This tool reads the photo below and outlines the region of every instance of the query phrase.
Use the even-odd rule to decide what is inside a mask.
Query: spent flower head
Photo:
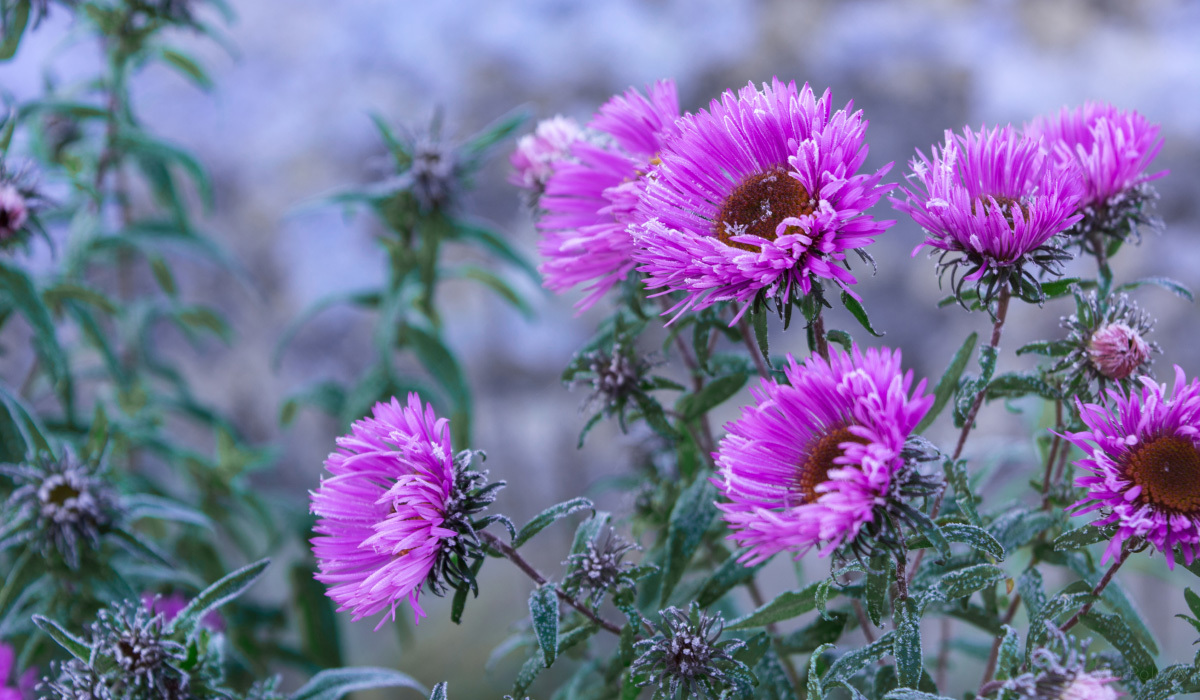
[[[1109,668],[1087,668],[1089,657],[1087,650],[1090,640],[1081,643],[1059,631],[1054,624],[1046,624],[1051,640],[1047,645],[1034,649],[1030,657],[1031,671],[1006,681],[1002,688],[1021,700],[1116,700],[1121,695],[1114,684],[1118,679]]]
[[[975,130],[966,127],[960,135],[946,130],[943,146],[932,148],[929,157],[918,150],[903,190],[905,199],[890,198],[895,209],[909,214],[927,236],[913,251],[914,256],[927,245],[939,256],[939,280],[950,271],[950,287],[964,306],[964,286],[969,282],[987,306],[999,289],[1008,285],[1019,298],[1040,303],[1044,297],[1038,277],[1042,275],[1059,276],[1063,263],[1070,258],[1059,235],[1082,218],[1076,211],[1082,190],[1077,174],[1052,168],[1048,157],[1041,149],[1039,140],[1023,136],[1009,127]]]
[[[60,457],[40,452],[19,465],[0,465],[0,473],[10,476],[17,485],[4,506],[9,519],[5,524],[6,535],[28,544],[44,555],[55,555],[73,569],[79,568],[82,548],[98,549],[103,536],[120,519],[122,512],[115,489],[104,479],[104,466],[94,463],[82,463],[68,450]]]
[[[572,591],[587,590],[593,606],[598,605],[609,591],[623,587],[632,586],[635,582],[631,574],[634,564],[621,562],[628,552],[640,549],[636,544],[627,541],[609,530],[599,545],[595,540],[589,541],[584,552],[570,555],[565,564],[568,568],[568,574],[564,577],[563,584],[565,590]]]
[[[1066,353],[1048,372],[1059,377],[1065,395],[1085,397],[1101,396],[1110,386],[1117,386],[1126,391],[1132,390],[1137,376],[1150,375],[1153,353],[1162,352],[1157,343],[1147,339],[1155,321],[1124,294],[1101,297],[1095,292],[1085,295],[1076,290],[1076,313],[1062,319],[1062,326],[1069,332],[1063,344]]]
[[[453,455],[448,421],[435,415],[432,405],[423,406],[417,394],[410,394],[407,406],[395,399],[375,405],[372,415],[353,423],[351,433],[336,440],[339,448],[324,463],[330,474],[312,494],[311,509],[318,517],[311,543],[320,569],[315,578],[330,586],[328,595],[357,619],[385,612],[376,628],[395,616],[397,604],[407,599],[418,621],[425,614],[417,599],[423,587],[440,596],[449,588],[476,587],[471,565],[485,556],[476,530],[504,517],[481,515],[504,483],[487,484],[485,474],[469,467],[478,453],[467,451]]]
[[[653,638],[640,641],[633,647],[637,656],[630,669],[640,687],[655,685],[654,700],[701,698],[717,698],[725,689],[745,690],[752,682],[748,667],[731,655],[745,645],[744,641],[733,639],[719,641],[725,624],[720,614],[711,617],[694,601],[687,612],[675,607],[669,607],[659,612],[660,620],[655,626],[658,633]]]

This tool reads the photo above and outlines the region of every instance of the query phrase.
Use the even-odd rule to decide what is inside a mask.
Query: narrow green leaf
[[[768,367],[772,366],[769,353],[769,329],[767,315],[767,310],[765,304],[756,303],[750,312],[756,340],[760,351]]]
[[[995,377],[988,383],[986,398],[992,400],[999,398],[1017,398],[1031,395],[1035,395],[1053,401],[1061,398],[1058,392],[1034,373],[1025,373],[1009,372]]]
[[[1003,545],[986,530],[978,526],[959,523],[947,523],[941,528],[948,541],[967,544],[978,551],[986,553],[994,557],[998,560],[1003,560],[1006,554]]]
[[[67,357],[58,340],[53,319],[34,283],[23,270],[0,261],[0,292],[7,292],[13,303],[32,328],[34,339],[34,348],[47,371],[58,395],[65,400],[69,398],[71,387],[71,379]]]
[[[920,433],[927,429],[932,424],[951,398],[968,363],[978,339],[978,333],[972,332],[952,358],[949,365],[934,388],[935,401],[925,416],[913,432]]]
[[[1189,608],[1196,617],[1200,619],[1200,596],[1193,592],[1191,588],[1187,587],[1185,590],[1185,599]]]
[[[914,508],[909,508],[905,512],[922,537],[913,539],[909,544],[909,548],[918,548],[922,545],[931,546],[936,549],[941,560],[947,560],[951,555],[949,541],[939,525],[922,512]]]
[[[532,623],[542,654],[542,659],[545,667],[549,668],[553,663],[557,654],[559,626],[559,605],[555,587],[553,583],[547,583],[534,590],[529,599],[529,605]]]
[[[841,294],[841,299],[844,306],[854,317],[867,332],[876,337],[881,337],[885,334],[876,331],[871,324],[865,309],[860,302],[844,290]]]
[[[610,519],[610,513],[603,511],[595,511],[592,517],[584,521],[577,527],[570,554],[582,554],[586,552],[588,544],[594,541],[608,524]]]
[[[888,555],[880,553],[873,556],[870,561],[865,583],[866,608],[869,619],[874,625],[879,626],[887,610],[888,604],[888,594],[895,570]]]
[[[518,533],[513,542],[513,547],[518,548],[544,529],[558,520],[583,509],[594,509],[594,505],[589,499],[578,497],[549,507],[530,520]]]
[[[1146,681],[1154,677],[1158,670],[1152,656],[1120,616],[1091,609],[1082,619],[1083,624],[1104,637],[1113,647],[1119,651],[1140,679]]]
[[[1149,681],[1143,684],[1134,697],[1134,700],[1161,700],[1174,697],[1179,694],[1200,692],[1200,670],[1191,665],[1177,664],[1165,668]]]
[[[6,25],[3,40],[0,44],[0,59],[5,61],[13,58],[19,46],[27,26],[31,10],[31,0],[19,0],[13,12],[10,22]]]
[[[826,688],[836,684],[844,684],[854,675],[893,652],[894,631],[890,631],[872,643],[849,651],[838,658],[830,667],[823,679],[823,683]]]
[[[535,283],[540,287],[542,283],[541,275],[534,266],[509,243],[505,238],[482,223],[461,219],[454,219],[451,235],[452,240],[475,243],[480,247],[501,259],[517,267]]]
[[[40,615],[33,615],[33,622],[58,644],[76,658],[85,662],[89,662],[92,650],[89,645],[60,626],[58,622]]]
[[[680,494],[670,514],[666,544],[666,555],[660,593],[661,603],[665,605],[703,539],[704,534],[717,513],[715,505],[716,489],[707,478],[699,477]]]
[[[1015,351],[1018,356],[1026,354],[1033,354],[1050,357],[1061,357],[1070,353],[1075,346],[1073,343],[1063,340],[1055,341],[1039,341],[1027,344]]]
[[[735,395],[746,383],[749,375],[738,373],[717,378],[707,384],[698,392],[681,397],[677,404],[676,409],[686,421],[695,420]]]
[[[849,333],[835,329],[829,329],[826,334],[827,342],[839,344],[849,354],[852,350],[853,344],[853,340]]]
[[[1020,640],[1019,633],[1012,627],[1004,624],[1003,629],[1004,635],[998,648],[995,676],[996,680],[1005,680],[1014,677],[1019,674],[1021,665],[1023,660],[1020,651]]]
[[[488,287],[522,314],[527,319],[532,319],[535,315],[532,307],[506,280],[487,270],[476,266],[467,265],[456,268],[456,274],[479,282]]]
[[[448,682],[442,682],[435,685],[430,695],[429,700],[448,700],[447,691]]]
[[[1052,299],[1064,296],[1071,293],[1071,287],[1082,280],[1077,277],[1068,277],[1042,283],[1042,291],[1046,299]]]
[[[969,567],[948,573],[941,577],[932,591],[941,600],[950,601],[969,596],[1007,577],[1006,573],[997,566],[990,564],[978,564]]]
[[[339,700],[349,693],[362,690],[403,687],[410,688],[424,695],[426,691],[425,687],[409,675],[390,669],[366,667],[349,667],[321,671],[302,687],[290,696],[290,700]]]
[[[174,68],[182,75],[203,90],[210,90],[213,86],[213,81],[195,59],[175,49],[163,47],[159,49],[160,56],[166,63]]]
[[[726,627],[728,631],[754,628],[797,617],[815,609],[817,602],[817,591],[821,584],[816,582],[798,591],[789,591],[781,594],[749,614],[731,621]]]
[[[917,601],[912,598],[903,598],[896,601],[893,613],[895,628],[895,638],[893,644],[893,653],[896,659],[896,667],[898,679],[901,686],[913,688],[919,684],[923,669],[923,662],[920,626],[920,613]]]
[[[939,695],[909,688],[899,688],[889,692],[883,696],[883,700],[954,700],[954,699]]]
[[[813,651],[810,657],[809,662],[807,678],[807,698],[810,700],[821,700],[824,696],[823,688],[821,679],[822,675],[818,666],[823,654],[835,646],[831,643],[827,643],[820,646]]]
[[[1097,526],[1091,523],[1081,527],[1070,530],[1062,534],[1054,540],[1053,547],[1057,551],[1080,549],[1096,543],[1111,541],[1117,529],[1117,525]]]
[[[181,630],[185,636],[190,636],[199,620],[208,612],[237,597],[254,583],[261,575],[270,563],[270,559],[263,559],[230,573],[211,585],[195,597],[190,602],[169,625],[167,635]]]
[[[1114,289],[1114,293],[1131,290],[1142,286],[1149,285],[1158,286],[1171,292],[1176,295],[1189,301],[1194,301],[1193,293],[1183,284],[1177,281],[1164,277],[1148,277],[1123,284]]]

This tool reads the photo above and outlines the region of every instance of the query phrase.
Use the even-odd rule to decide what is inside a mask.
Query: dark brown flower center
[[[812,441],[806,460],[799,467],[795,476],[795,484],[805,503],[812,503],[822,494],[816,490],[819,485],[827,481],[829,470],[842,467],[833,461],[845,454],[840,445],[847,442],[867,444],[868,440],[851,432],[848,427],[840,427]]]
[[[1190,439],[1173,436],[1164,436],[1151,439],[1129,453],[1125,467],[1126,476],[1143,488],[1140,495],[1142,503],[1181,513],[1200,513],[1200,453]]]
[[[971,207],[972,214],[976,214],[976,202],[980,203],[985,214],[990,213],[993,199],[1000,208],[1002,214],[1011,227],[1015,226],[1012,211],[1014,203],[1022,213],[1022,219],[1028,223],[1029,217],[1029,210],[1027,205],[1019,200],[1005,196],[982,196],[973,201]]]
[[[715,234],[726,245],[750,251],[758,251],[757,247],[745,243],[730,241],[733,236],[750,235],[767,240],[776,240],[776,228],[787,217],[798,217],[813,213],[816,204],[802,185],[781,167],[749,177],[736,187],[723,204],[715,225]]]

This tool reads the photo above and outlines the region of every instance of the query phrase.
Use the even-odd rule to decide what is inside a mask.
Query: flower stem
[[[547,579],[530,564],[513,548],[494,535],[485,531],[479,531],[478,535],[486,544],[499,552],[508,559],[540,586],[547,584]],[[556,587],[555,592],[561,600],[571,606],[600,627],[620,637],[622,627],[599,616],[596,612],[563,591]]]
[[[1011,295],[1009,287],[1006,283],[1001,287],[989,345],[994,349],[998,349],[1004,323],[1005,323]],[[967,415],[951,460],[956,461],[961,455],[974,422],[986,396],[986,384],[977,394]],[[944,501],[946,490],[944,487],[937,495],[930,513],[930,518],[936,518]],[[913,565],[909,571],[908,579],[914,577],[927,549],[921,549],[916,554]]]
[[[798,693],[801,687],[800,677],[789,656],[785,651],[775,623],[766,624],[765,629],[771,640],[772,644],[789,680],[794,692]],[[756,579],[752,578],[745,584],[756,609],[761,607],[765,604],[765,600],[758,586]]]
[[[816,353],[827,362],[829,362],[830,356],[828,341],[822,312],[819,310],[812,323],[814,337],[816,341]]]
[[[1111,581],[1117,571],[1121,567],[1132,552],[1132,548],[1126,543],[1119,558],[1107,571],[1091,593],[1094,599],[1088,602],[1065,623],[1060,627],[1060,631],[1065,632],[1074,627],[1091,609],[1100,595]]]
[[[1058,399],[1055,403],[1055,410],[1056,416],[1054,433],[1046,461],[1042,488],[1043,508],[1049,509],[1049,491],[1052,481],[1052,474],[1058,452],[1062,446],[1062,439],[1059,434],[1064,429],[1063,422],[1063,409],[1062,400]]]

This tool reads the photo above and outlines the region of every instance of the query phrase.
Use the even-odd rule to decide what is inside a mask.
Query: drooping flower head
[[[1055,237],[1082,218],[1076,211],[1081,192],[1078,175],[1053,168],[1037,139],[1022,136],[1007,126],[974,131],[966,127],[960,135],[947,130],[942,147],[932,147],[930,157],[919,151],[903,189],[905,199],[890,198],[895,209],[909,214],[927,236],[913,251],[914,257],[924,245],[940,251],[939,275],[951,271],[951,285],[960,300],[965,282],[973,282],[987,302],[1002,285],[1011,284],[1013,293],[1027,300],[1039,301],[1044,297],[1033,269],[1056,276],[1069,256]]]
[[[750,84],[735,94],[729,90],[706,109],[680,119],[680,136],[667,144],[638,210],[643,222],[634,227],[638,250],[635,256],[650,288],[686,294],[668,313],[704,308],[722,301],[750,302],[761,293],[787,304],[799,293],[809,294],[818,279],[830,280],[846,290],[857,280],[845,267],[846,252],[864,247],[895,222],[875,220],[865,213],[889,187],[879,185],[890,164],[873,174],[857,174],[867,157],[866,119],[850,105],[834,112],[829,90],[818,98],[807,84],[801,89],[777,79],[759,89]]]
[[[1071,507],[1075,516],[1101,509],[1103,515],[1095,525],[1117,524],[1117,532],[1102,557],[1105,562],[1120,553],[1127,540],[1149,542],[1167,557],[1168,566],[1173,568],[1177,549],[1189,565],[1200,551],[1200,381],[1187,382],[1182,369],[1176,366],[1173,392],[1143,377],[1141,390],[1127,393],[1109,389],[1107,405],[1078,403],[1080,417],[1088,430],[1063,434],[1084,452],[1087,457],[1074,463],[1086,472],[1076,480],[1076,485],[1087,489],[1087,494]]]
[[[637,642],[635,650],[639,655],[630,668],[634,677],[641,677],[638,686],[655,685],[654,698],[718,698],[725,689],[749,690],[753,682],[747,666],[730,655],[745,645],[744,641],[733,639],[718,641],[723,631],[724,622],[720,614],[710,616],[694,601],[687,612],[673,606],[662,610],[655,637]]]
[[[1115,384],[1127,392],[1134,387],[1137,376],[1149,374],[1153,353],[1161,351],[1157,344],[1147,339],[1153,327],[1153,320],[1124,294],[1100,298],[1094,291],[1086,296],[1076,291],[1076,313],[1062,319],[1062,326],[1069,331],[1065,341],[1070,350],[1049,370],[1062,377],[1065,394],[1077,396],[1101,396],[1106,388]]]
[[[32,700],[34,696],[33,692],[37,682],[37,668],[30,668],[18,676],[16,672],[16,655],[13,647],[0,641],[0,700]]]
[[[510,163],[513,169],[509,179],[511,183],[528,191],[536,198],[543,192],[546,184],[558,165],[571,159],[571,150],[576,142],[586,138],[586,133],[574,119],[558,116],[539,122],[533,133],[522,136],[510,157]]]
[[[116,491],[103,477],[103,467],[97,464],[81,463],[71,452],[65,452],[62,457],[41,453],[18,465],[0,465],[0,472],[12,477],[17,485],[5,504],[5,511],[9,516],[7,535],[27,543],[44,556],[52,556],[74,570],[79,567],[84,547],[94,550],[100,547],[102,537],[120,518],[122,512]]]
[[[676,122],[680,114],[674,82],[663,80],[648,87],[646,96],[633,89],[606,102],[587,126],[596,138],[576,141],[569,161],[560,161],[547,183],[539,203],[544,212],[537,225],[542,237],[538,246],[544,261],[540,268],[547,288],[560,292],[581,285],[588,294],[577,306],[582,310],[589,308],[634,269],[632,239],[626,229],[631,222],[651,164],[667,140],[677,132]]]
[[[905,447],[911,433],[932,404],[932,396],[924,394],[925,380],[913,387],[913,373],[902,371],[900,351],[869,349],[864,353],[855,346],[850,354],[832,347],[829,363],[815,355],[798,364],[791,357],[784,371],[789,384],[764,379],[753,406],[744,408],[741,418],[729,424],[715,457],[719,472],[714,482],[729,502],[719,504],[738,544],[749,549],[743,560],[753,564],[785,550],[800,556],[817,546],[822,556],[845,544],[866,549],[870,543],[858,540],[860,533],[881,538],[894,533],[896,518],[904,520],[904,489],[921,485],[906,463]]]
[[[330,587],[328,595],[357,620],[384,611],[377,628],[395,616],[397,604],[407,599],[418,620],[425,614],[417,601],[423,585],[439,596],[449,587],[475,586],[469,563],[482,556],[476,530],[499,516],[473,519],[495,496],[502,483],[479,487],[485,475],[468,468],[475,454],[467,450],[457,456],[452,452],[448,420],[437,417],[431,405],[422,406],[417,394],[410,394],[406,407],[396,399],[375,405],[372,416],[355,422],[350,434],[337,439],[338,448],[324,463],[330,474],[312,494],[311,509],[318,517],[311,543],[320,568],[316,578]]]
[[[1038,117],[1025,126],[1025,134],[1042,140],[1043,148],[1050,153],[1059,168],[1077,173],[1082,182],[1083,192],[1078,206],[1083,218],[1070,232],[1073,241],[1092,253],[1096,244],[1108,245],[1112,238],[1125,239],[1137,236],[1139,226],[1158,224],[1148,210],[1157,195],[1149,183],[1168,174],[1166,170],[1153,173],[1146,172],[1163,145],[1159,127],[1137,112],[1120,110],[1110,104],[1087,102],[1075,109],[1065,108],[1050,117]],[[1093,234],[1102,237],[1093,241]]]

